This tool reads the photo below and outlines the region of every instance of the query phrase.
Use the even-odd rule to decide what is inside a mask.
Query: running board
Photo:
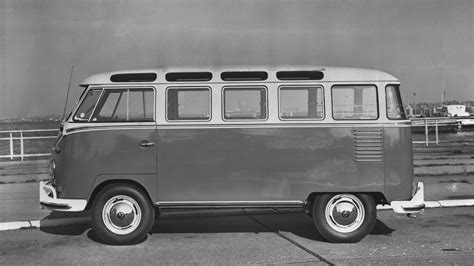
[[[164,201],[162,202],[157,202],[156,204],[159,209],[221,209],[244,208],[272,208],[276,209],[283,208],[305,208],[305,202],[301,201]]]

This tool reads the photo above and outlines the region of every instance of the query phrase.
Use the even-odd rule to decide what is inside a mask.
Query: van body
[[[317,228],[327,240],[335,242],[356,242],[369,233],[375,222],[377,204],[390,205],[396,213],[414,213],[423,209],[423,183],[414,184],[411,122],[405,118],[399,90],[400,82],[390,74],[375,70],[348,68],[302,66],[298,67],[237,67],[217,69],[157,69],[113,72],[91,76],[81,84],[85,89],[76,106],[61,126],[61,131],[53,148],[51,160],[51,181],[40,183],[40,203],[50,209],[64,211],[92,210],[93,228],[104,241],[114,244],[136,243],[145,237],[152,226],[155,214],[167,209],[214,208],[298,208],[311,214]]]

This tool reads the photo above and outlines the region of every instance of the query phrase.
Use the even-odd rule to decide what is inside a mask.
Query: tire
[[[98,194],[92,206],[92,227],[98,237],[108,244],[117,245],[135,244],[143,240],[150,231],[154,223],[155,211],[150,201],[143,191],[136,186],[131,184],[111,184],[103,188]]]
[[[376,218],[376,205],[374,200],[371,196],[364,194],[322,194],[315,197],[312,210],[313,216],[313,221],[317,229],[326,240],[336,243],[351,243],[358,242],[371,232],[375,224]]]

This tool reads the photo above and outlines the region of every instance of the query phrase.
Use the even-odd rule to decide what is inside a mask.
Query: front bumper
[[[417,189],[414,195],[410,201],[392,201],[390,205],[395,213],[406,214],[415,213],[419,212],[425,208],[424,199],[424,185],[422,182],[418,182],[417,187]]]
[[[74,212],[83,211],[87,204],[87,200],[77,199],[61,199],[57,198],[56,189],[48,182],[40,181],[39,186],[39,192],[40,202],[41,206],[51,210],[61,211]]]

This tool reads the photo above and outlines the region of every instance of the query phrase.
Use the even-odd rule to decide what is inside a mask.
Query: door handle
[[[155,143],[149,142],[145,140],[145,141],[140,142],[139,146],[142,147],[147,148],[145,147],[150,147],[155,145]]]

